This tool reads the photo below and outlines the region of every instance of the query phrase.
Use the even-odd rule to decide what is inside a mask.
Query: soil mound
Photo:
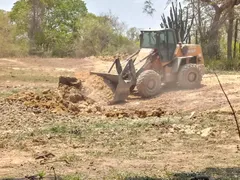
[[[139,118],[156,117],[160,117],[164,115],[166,113],[160,108],[156,108],[158,109],[149,109],[145,110],[141,109],[136,110],[134,109],[118,109],[112,110],[108,112],[105,113],[106,118],[107,117],[122,118],[126,117],[129,118]]]
[[[10,103],[15,103],[17,102],[22,104],[29,108],[35,113],[39,113],[47,111],[60,114],[65,113],[77,114],[82,113],[93,113],[102,112],[101,108],[96,105],[95,106],[95,101],[90,98],[86,96],[82,93],[81,88],[78,88],[74,86],[70,86],[61,84],[58,88],[54,90],[49,89],[41,92],[31,92],[33,91],[25,92],[21,92],[12,96],[7,98],[6,102]]]
[[[94,75],[92,75],[83,81],[83,87],[82,92],[88,97],[92,99],[98,103],[103,105],[106,104],[113,99],[114,95],[114,87],[102,78],[101,77]]]
[[[76,78],[66,77],[59,77],[59,85],[57,89],[50,89],[39,92],[35,92],[31,91],[18,93],[10,97],[6,98],[6,102],[10,104],[17,103],[22,104],[36,114],[48,112],[60,114],[64,114],[68,113],[76,115],[81,114],[86,114],[105,115],[106,117],[121,118],[136,118],[157,117],[161,117],[164,113],[161,108],[156,109],[152,108],[150,109],[146,109],[138,108],[138,110],[126,108],[106,107],[107,103],[108,102],[113,99],[114,94],[111,86],[106,84],[103,78],[97,76],[91,75],[84,80],[80,80]]]

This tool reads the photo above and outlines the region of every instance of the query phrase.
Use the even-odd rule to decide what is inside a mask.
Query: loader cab
[[[141,31],[140,38],[140,47],[143,48],[157,49],[162,61],[164,62],[171,61],[173,57],[177,44],[177,42],[175,32],[173,29],[154,30],[148,29],[150,30],[145,30]]]

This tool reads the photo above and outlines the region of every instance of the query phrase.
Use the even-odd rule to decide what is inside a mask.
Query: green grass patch
[[[22,90],[18,89],[10,89],[7,91],[1,91],[0,94],[0,98],[6,98],[13,95],[14,94],[16,94],[20,92]]]
[[[237,59],[227,60],[229,59],[222,59],[218,60],[212,59],[206,59],[205,61],[205,65],[207,69],[207,73],[208,72],[212,70],[217,71],[215,70],[220,71],[234,71],[236,72],[240,70],[240,61]]]
[[[81,180],[85,179],[83,175],[69,175],[61,178],[64,180]]]
[[[45,72],[30,70],[16,70],[6,69],[0,76],[0,81],[15,81],[32,82],[43,82],[54,83],[58,82],[58,78],[57,76],[53,76]]]
[[[67,127],[66,126],[62,126],[56,125],[58,126],[51,127],[49,130],[50,132],[58,134],[64,134],[68,133]]]
[[[61,160],[69,162],[69,163],[79,161],[80,159],[81,158],[77,155],[73,153],[71,154],[65,154],[58,159]]]
[[[57,134],[61,134],[72,135],[76,137],[82,137],[82,131],[80,127],[76,126],[71,126],[63,124],[59,124],[61,125],[55,125],[51,127],[47,127],[46,129],[42,130],[42,132],[43,134],[48,133]]]

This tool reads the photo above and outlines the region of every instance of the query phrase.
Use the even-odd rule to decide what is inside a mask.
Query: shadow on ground
[[[178,173],[170,175],[170,177],[166,179],[161,178],[145,177],[128,177],[124,179],[127,180],[240,180],[240,168],[236,168],[208,168],[201,172],[195,172],[197,173],[191,172]]]
[[[167,178],[147,177],[142,177],[138,176],[128,177],[117,178],[116,180],[240,180],[240,168],[235,167],[237,168],[208,168],[201,172],[188,172],[172,174]],[[67,180],[70,178],[64,178],[52,176],[53,177],[44,177],[40,178],[36,176],[30,176],[32,177],[20,178],[0,178],[0,180]],[[74,180],[81,180],[81,178],[74,178]],[[111,179],[107,178],[105,178],[109,180]]]

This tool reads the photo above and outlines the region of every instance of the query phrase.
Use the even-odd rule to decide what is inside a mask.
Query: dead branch
[[[240,127],[238,121],[238,117],[237,119],[236,113],[226,93],[227,92],[225,92],[223,87],[218,76],[216,72],[214,72],[215,75],[221,88],[221,89],[225,96],[230,107],[232,111],[233,116],[236,123],[237,128],[239,137],[240,139]]]
[[[54,180],[57,180],[57,177],[56,172],[54,167],[52,165],[51,170],[53,170],[54,174]]]

